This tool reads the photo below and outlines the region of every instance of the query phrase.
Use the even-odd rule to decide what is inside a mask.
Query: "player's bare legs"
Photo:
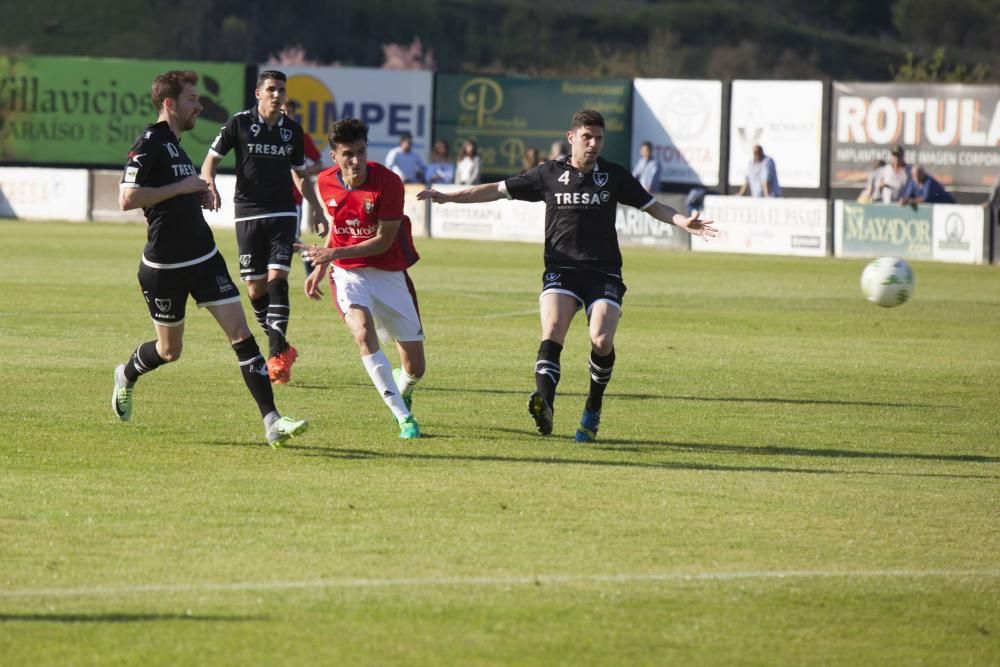
[[[599,426],[604,392],[611,378],[615,358],[614,351],[614,338],[621,315],[620,308],[608,302],[598,301],[591,307],[589,326],[589,332],[592,348],[589,365],[591,378],[588,396],[575,437],[578,442],[589,442],[595,440]]]
[[[278,447],[290,437],[306,432],[308,422],[281,416],[275,407],[272,388],[267,373],[266,363],[252,334],[246,320],[242,305],[237,301],[208,307],[209,311],[219,324],[236,354],[245,383],[256,403],[264,422],[267,441],[273,447]]]
[[[411,419],[411,415],[404,401],[393,377],[391,364],[380,346],[374,319],[369,310],[363,307],[351,305],[344,314],[344,321],[358,346],[362,362],[380,396],[392,412],[398,423]]]
[[[528,409],[541,435],[549,435],[552,430],[553,409],[556,389],[561,374],[560,357],[565,338],[579,305],[578,299],[565,294],[550,292],[540,296],[540,316],[542,337],[535,366],[536,390],[529,397]]]
[[[297,350],[287,343],[287,333],[290,310],[288,279],[288,272],[280,269],[269,269],[266,279],[247,280],[247,289],[256,319],[268,334],[269,344],[269,354],[267,362],[269,374],[272,381],[279,384],[287,383],[290,378],[291,367],[297,358]]]

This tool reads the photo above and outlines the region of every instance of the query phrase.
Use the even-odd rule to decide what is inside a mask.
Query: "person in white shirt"
[[[413,145],[412,134],[404,133],[400,138],[400,143],[398,147],[391,149],[387,155],[385,165],[402,179],[404,183],[423,183],[426,167],[420,155],[412,150]]]
[[[476,142],[472,140],[467,140],[463,143],[459,159],[456,166],[455,179],[456,184],[472,185],[480,183],[480,159],[478,155],[478,148]]]

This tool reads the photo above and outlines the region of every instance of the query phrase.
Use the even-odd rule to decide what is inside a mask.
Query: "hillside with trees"
[[[924,0],[815,0],[807,4],[790,0],[640,0],[552,2],[525,0],[286,0],[279,4],[230,0],[77,1],[46,0],[29,13],[23,3],[0,0],[0,47],[9,55],[39,54],[261,62],[271,59],[360,66],[425,67],[452,73],[475,72],[538,76],[609,77],[760,78],[782,79],[827,78],[867,81],[925,79],[1000,82],[1000,53],[992,42],[1000,31],[1000,0],[952,0],[944,5]]]

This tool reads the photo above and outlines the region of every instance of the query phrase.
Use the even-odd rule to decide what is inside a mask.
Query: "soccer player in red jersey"
[[[358,119],[343,119],[333,124],[329,137],[334,166],[320,173],[316,180],[316,188],[331,227],[326,247],[297,245],[308,252],[315,268],[305,281],[305,292],[312,299],[321,299],[320,285],[329,264],[333,264],[331,286],[334,302],[357,343],[363,364],[377,390],[398,421],[401,439],[420,438],[419,426],[410,411],[413,388],[425,372],[424,335],[418,311],[415,290],[406,270],[419,259],[413,244],[409,218],[403,214],[404,187],[400,178],[382,164],[367,161],[368,126]],[[394,371],[379,343],[395,340],[402,367]]]

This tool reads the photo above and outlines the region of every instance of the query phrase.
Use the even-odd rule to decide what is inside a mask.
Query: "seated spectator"
[[[890,153],[890,163],[882,168],[876,183],[876,190],[879,196],[873,196],[874,201],[880,200],[885,203],[899,202],[903,191],[912,180],[911,167],[905,162],[904,151],[901,146],[895,146]]]
[[[939,182],[926,172],[922,166],[916,166],[913,170],[913,179],[907,183],[900,195],[900,203],[906,205],[915,205],[923,203],[933,204],[940,203],[955,203],[954,199]]]
[[[881,170],[886,164],[885,160],[880,159],[873,161],[872,170],[867,178],[865,186],[856,200],[860,203],[870,203],[876,199],[877,193],[878,181],[881,175]]]
[[[434,141],[430,162],[426,166],[426,183],[428,187],[441,183],[453,183],[455,178],[455,164],[450,158],[448,143],[443,140]]]
[[[748,164],[746,178],[736,196],[744,196],[748,191],[751,197],[782,197],[782,192],[778,180],[775,163],[771,157],[765,155],[760,144],[752,147],[752,158]]]
[[[456,168],[455,177],[455,183],[466,185],[478,184],[480,181],[480,159],[478,155],[478,148],[476,142],[472,140],[466,140],[463,144]]]

